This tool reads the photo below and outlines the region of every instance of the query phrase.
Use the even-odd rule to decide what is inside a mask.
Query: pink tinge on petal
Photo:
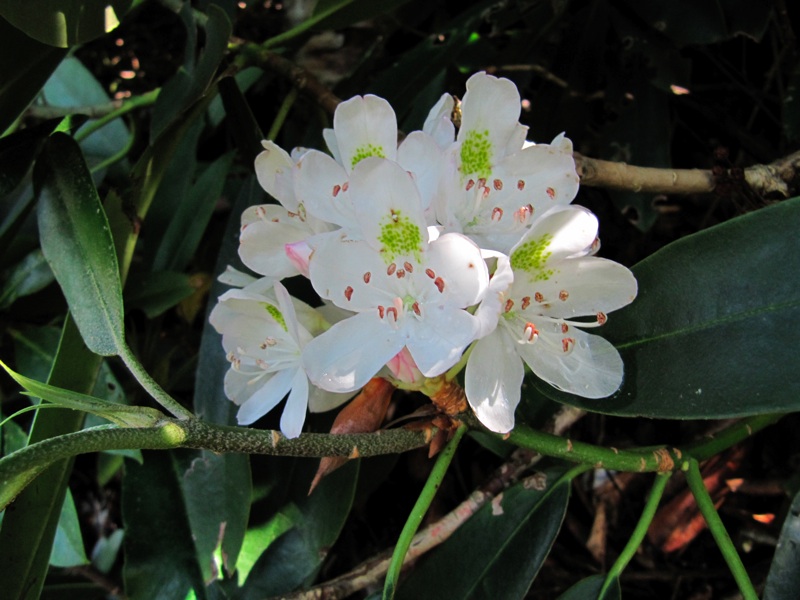
[[[303,275],[308,278],[309,276],[309,262],[312,250],[305,240],[292,243],[284,244],[285,252],[289,260],[298,270]]]
[[[415,384],[424,379],[423,375],[418,368],[413,358],[410,354],[408,348],[404,348],[388,362],[387,366],[397,380],[406,383]]]

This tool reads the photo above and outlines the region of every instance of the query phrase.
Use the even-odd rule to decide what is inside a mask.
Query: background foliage
[[[569,436],[613,448],[687,443],[719,430],[735,417],[795,412],[800,406],[797,378],[799,201],[757,196],[744,184],[740,168],[788,155],[800,140],[800,75],[792,6],[782,1],[493,0],[470,2],[417,0],[219,1],[152,0],[116,2],[54,1],[32,4],[0,1],[0,356],[24,376],[123,405],[153,405],[116,357],[124,343],[159,384],[206,422],[231,425],[234,413],[220,386],[226,367],[218,335],[206,324],[209,305],[226,288],[215,279],[236,257],[239,214],[246,206],[269,201],[255,180],[252,163],[264,137],[283,145],[323,148],[320,131],[331,123],[329,88],[340,98],[372,92],[390,100],[403,130],[417,129],[442,92],[462,94],[467,76],[482,69],[512,79],[521,91],[530,138],[546,142],[564,130],[584,155],[646,166],[712,169],[717,183],[715,194],[695,197],[582,189],[576,201],[600,216],[602,255],[633,267],[642,289],[636,304],[614,316],[604,332],[622,351],[627,375],[623,389],[610,400],[581,401],[529,380],[518,420],[540,428],[563,401],[590,411]],[[423,451],[351,462],[306,495],[317,461],[181,450],[166,451],[114,450],[53,464],[0,517],[0,587],[9,598],[101,598],[123,594],[132,599],[261,598],[283,595],[339,575],[394,544],[432,465]],[[725,597],[737,587],[695,509],[681,505],[682,477],[673,477],[665,492],[670,507],[655,517],[643,547],[625,572],[605,577],[635,530],[653,475],[567,471],[566,463],[552,460],[539,466],[549,483],[544,492],[518,482],[468,520],[448,541],[419,561],[397,589],[399,598],[675,598]],[[702,472],[754,583],[766,598],[790,598],[797,578],[797,417],[789,414],[769,432],[726,452]],[[513,444],[475,432],[463,442],[427,518],[433,523],[485,481],[512,453]],[[77,411],[58,408],[22,415],[0,428],[2,455],[34,442],[104,422]],[[2,380],[2,417],[32,404],[10,379]],[[425,399],[397,393],[392,410],[396,418],[414,411]],[[309,431],[329,431],[333,414],[310,417]],[[66,221],[74,247],[58,236]],[[312,299],[298,282],[291,292]],[[277,427],[274,414],[257,426]],[[92,320],[99,304],[105,321]]]

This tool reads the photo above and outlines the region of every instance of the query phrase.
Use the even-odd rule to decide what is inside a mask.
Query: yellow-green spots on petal
[[[377,239],[381,246],[387,263],[393,262],[397,256],[419,255],[422,249],[423,242],[422,233],[419,226],[407,217],[403,216],[401,212],[392,210],[389,216],[385,217],[380,224],[380,233]]]
[[[511,267],[516,271],[525,271],[534,276],[532,280],[536,281],[547,280],[554,274],[554,270],[544,268],[547,261],[552,254],[548,249],[553,238],[552,234],[544,234],[540,238],[527,241],[515,250],[510,257]]]
[[[462,142],[460,154],[461,162],[461,171],[463,176],[475,174],[480,178],[488,178],[491,173],[492,163],[492,146],[489,140],[489,130],[480,131],[474,130],[470,130],[466,134]]]
[[[265,309],[275,321],[284,331],[288,331],[287,324],[286,326],[285,320],[282,314],[278,308],[268,303],[264,302],[262,305]]]
[[[362,160],[369,157],[376,157],[385,158],[385,154],[382,147],[371,144],[366,144],[356,148],[351,160],[351,169],[353,168]]]

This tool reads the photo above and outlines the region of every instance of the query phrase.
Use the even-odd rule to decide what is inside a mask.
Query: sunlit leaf
[[[34,177],[39,198],[38,218],[42,249],[67,299],[73,316],[88,347],[96,353],[107,356],[117,354],[124,345],[123,308],[118,264],[107,219],[78,145],[67,135],[57,132],[46,143],[34,170]]]

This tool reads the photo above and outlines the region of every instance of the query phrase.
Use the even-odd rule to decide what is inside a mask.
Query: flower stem
[[[119,355],[129,370],[134,376],[140,384],[151,396],[155,400],[163,407],[179,419],[194,419],[194,415],[175,400],[150,376],[132,352],[129,346],[123,343]]]
[[[112,121],[138,108],[149,106],[154,104],[160,92],[160,87],[141,95],[133,97],[129,100],[124,101],[120,107],[98,118],[81,129],[74,137],[79,142],[83,140]]]
[[[31,481],[46,468],[56,461],[84,453],[116,449],[161,449],[186,448],[210,450],[217,453],[237,453],[303,457],[350,456],[355,453],[363,457],[402,452],[424,446],[428,443],[425,432],[402,429],[386,430],[373,433],[332,435],[307,433],[293,439],[284,438],[279,432],[210,424],[194,419],[165,419],[154,427],[125,428],[109,425],[88,429],[51,438],[30,445],[0,459],[0,512]]]
[[[298,94],[298,90],[296,87],[292,87],[283,101],[268,133],[266,139],[271,140],[275,140],[283,125],[290,110],[296,99]]]
[[[687,482],[699,509],[705,520],[745,600],[758,600],[758,597],[736,549],[716,510],[714,503],[705,486],[699,467],[699,463],[694,457],[688,461],[688,469],[686,473]]]
[[[355,0],[341,0],[328,8],[307,19],[291,29],[269,39],[261,45],[264,48],[273,48],[282,44],[300,35],[320,22],[353,2]]]
[[[393,600],[399,577],[405,557],[414,536],[435,495],[438,490],[455,453],[457,446],[467,430],[467,425],[462,425],[456,431],[454,436],[440,454],[407,520],[396,545],[386,576],[382,600]]]
[[[654,517],[659,503],[665,489],[666,484],[672,473],[658,473],[655,480],[641,516],[630,538],[622,552],[612,566],[607,575],[598,598],[602,598],[606,591],[621,574],[633,557],[644,538],[648,528]]]

